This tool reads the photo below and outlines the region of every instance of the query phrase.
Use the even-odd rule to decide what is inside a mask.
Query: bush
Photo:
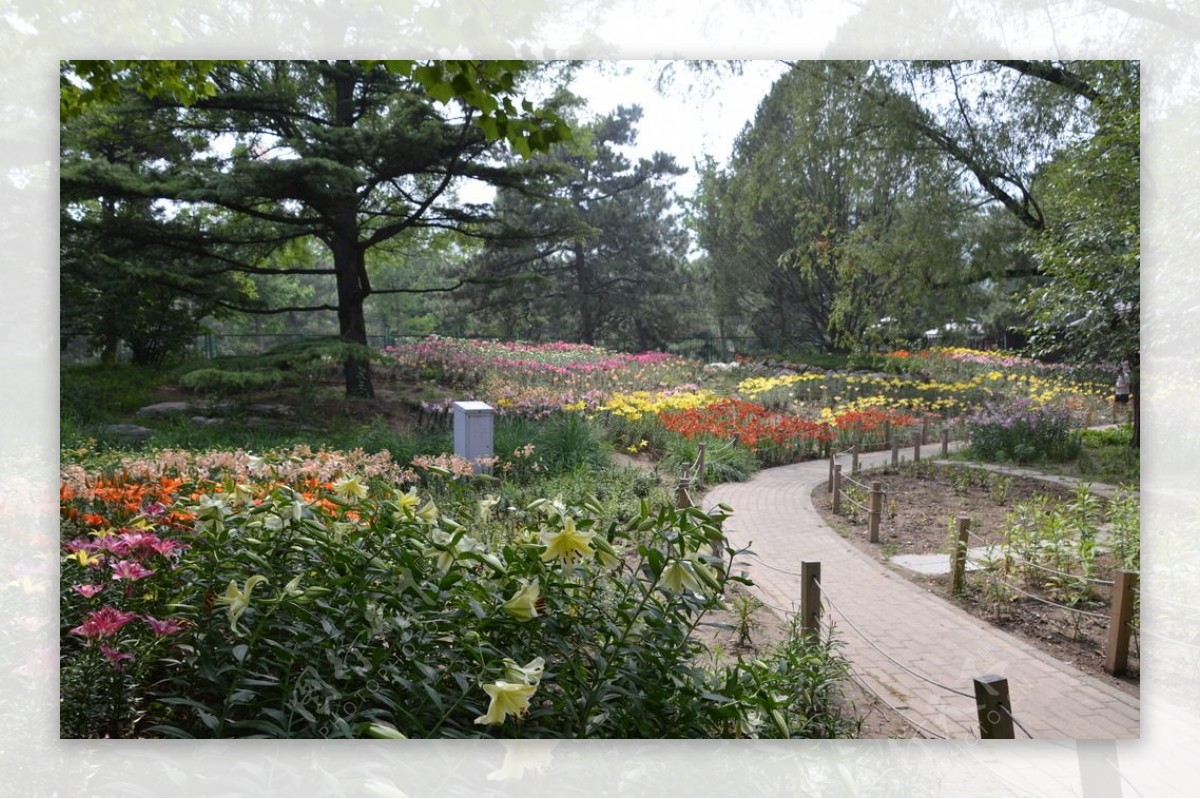
[[[735,443],[708,438],[695,438],[691,439],[675,436],[669,442],[665,456],[660,463],[660,468],[669,476],[678,477],[684,465],[694,465],[698,457],[700,443],[707,443],[704,468],[703,482],[710,485],[728,482],[742,482],[748,480],[758,469],[758,463],[754,453]]]
[[[827,735],[839,729],[829,686],[840,673],[831,643],[796,642],[752,663],[703,669],[695,630],[727,589],[734,552],[715,558],[727,512],[641,505],[626,524],[597,525],[598,507],[538,499],[514,510],[470,496],[441,508],[387,457],[297,450],[275,455],[161,453],[155,461],[127,459],[107,478],[68,464],[63,473],[64,543],[61,602],[61,736],[66,737],[602,737],[710,737],[718,735]]]
[[[1080,444],[1079,432],[1072,428],[1072,422],[1066,410],[1051,406],[1035,404],[1030,400],[1021,398],[1002,404],[987,404],[983,409],[968,416],[966,422],[972,456],[988,461],[1014,461],[1018,463],[1047,462],[1061,462],[1074,459],[1079,454]]]

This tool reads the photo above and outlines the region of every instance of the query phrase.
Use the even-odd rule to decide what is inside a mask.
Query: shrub
[[[736,443],[709,438],[685,438],[676,436],[669,441],[666,453],[659,466],[669,476],[678,477],[684,465],[694,465],[697,459],[700,443],[707,443],[704,468],[703,482],[710,485],[726,482],[741,482],[749,479],[759,468],[754,454]]]
[[[966,422],[972,455],[983,460],[1010,461],[1025,463],[1040,461],[1062,462],[1073,459],[1078,455],[1080,444],[1078,431],[1074,430],[1068,413],[1062,409],[1021,398],[1002,404],[989,403],[982,409],[968,416]]]
[[[534,442],[538,459],[546,470],[553,474],[584,468],[599,468],[605,465],[609,449],[597,425],[580,414],[573,412],[558,412],[539,427],[537,437]]]

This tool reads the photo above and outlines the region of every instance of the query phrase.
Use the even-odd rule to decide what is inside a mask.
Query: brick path
[[[799,574],[801,561],[820,561],[824,621],[832,620],[843,653],[860,679],[930,737],[971,738],[979,735],[972,679],[993,673],[1008,679],[1013,717],[1031,737],[1041,739],[1139,738],[1140,700],[1084,673],[975,618],[893,572],[847,542],[824,523],[811,502],[812,489],[828,479],[828,462],[815,461],[764,470],[747,482],[713,487],[700,503],[707,508],[723,502],[735,511],[724,527],[734,547],[750,547],[755,554],[742,557],[745,572],[754,580],[760,599],[777,610],[799,611],[801,597]],[[863,468],[880,463],[891,453],[869,453],[860,459]],[[1027,737],[1018,727],[1016,738]]]

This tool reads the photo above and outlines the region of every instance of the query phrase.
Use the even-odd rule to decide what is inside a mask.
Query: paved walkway
[[[843,652],[859,678],[929,737],[970,738],[979,736],[972,679],[989,674],[1008,678],[1013,716],[1018,724],[1016,738],[1059,739],[1139,738],[1140,700],[1082,672],[977,619],[894,572],[851,545],[825,524],[810,500],[813,489],[828,478],[828,463],[821,460],[762,470],[746,483],[716,485],[701,502],[706,509],[723,502],[735,511],[724,527],[734,547],[750,547],[754,554],[743,556],[744,571],[754,580],[759,598],[778,611],[799,611],[801,594],[799,574],[802,561],[820,562],[822,598]],[[859,459],[864,468],[881,464],[891,453],[870,453]]]

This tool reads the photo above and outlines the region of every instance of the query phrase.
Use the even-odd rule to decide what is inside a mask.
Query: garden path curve
[[[740,568],[754,581],[759,598],[777,611],[799,612],[802,561],[821,562],[822,622],[832,622],[842,650],[859,679],[928,737],[969,738],[980,736],[972,680],[989,674],[1007,677],[1017,738],[1058,739],[1139,738],[1140,699],[1110,686],[976,618],[895,573],[846,541],[825,523],[812,504],[811,492],[828,478],[828,463],[818,460],[763,470],[745,483],[721,484],[710,489],[700,504],[707,509],[724,502],[734,510],[724,527],[733,546],[754,551],[739,558]],[[881,465],[891,452],[861,455],[862,467]]]

